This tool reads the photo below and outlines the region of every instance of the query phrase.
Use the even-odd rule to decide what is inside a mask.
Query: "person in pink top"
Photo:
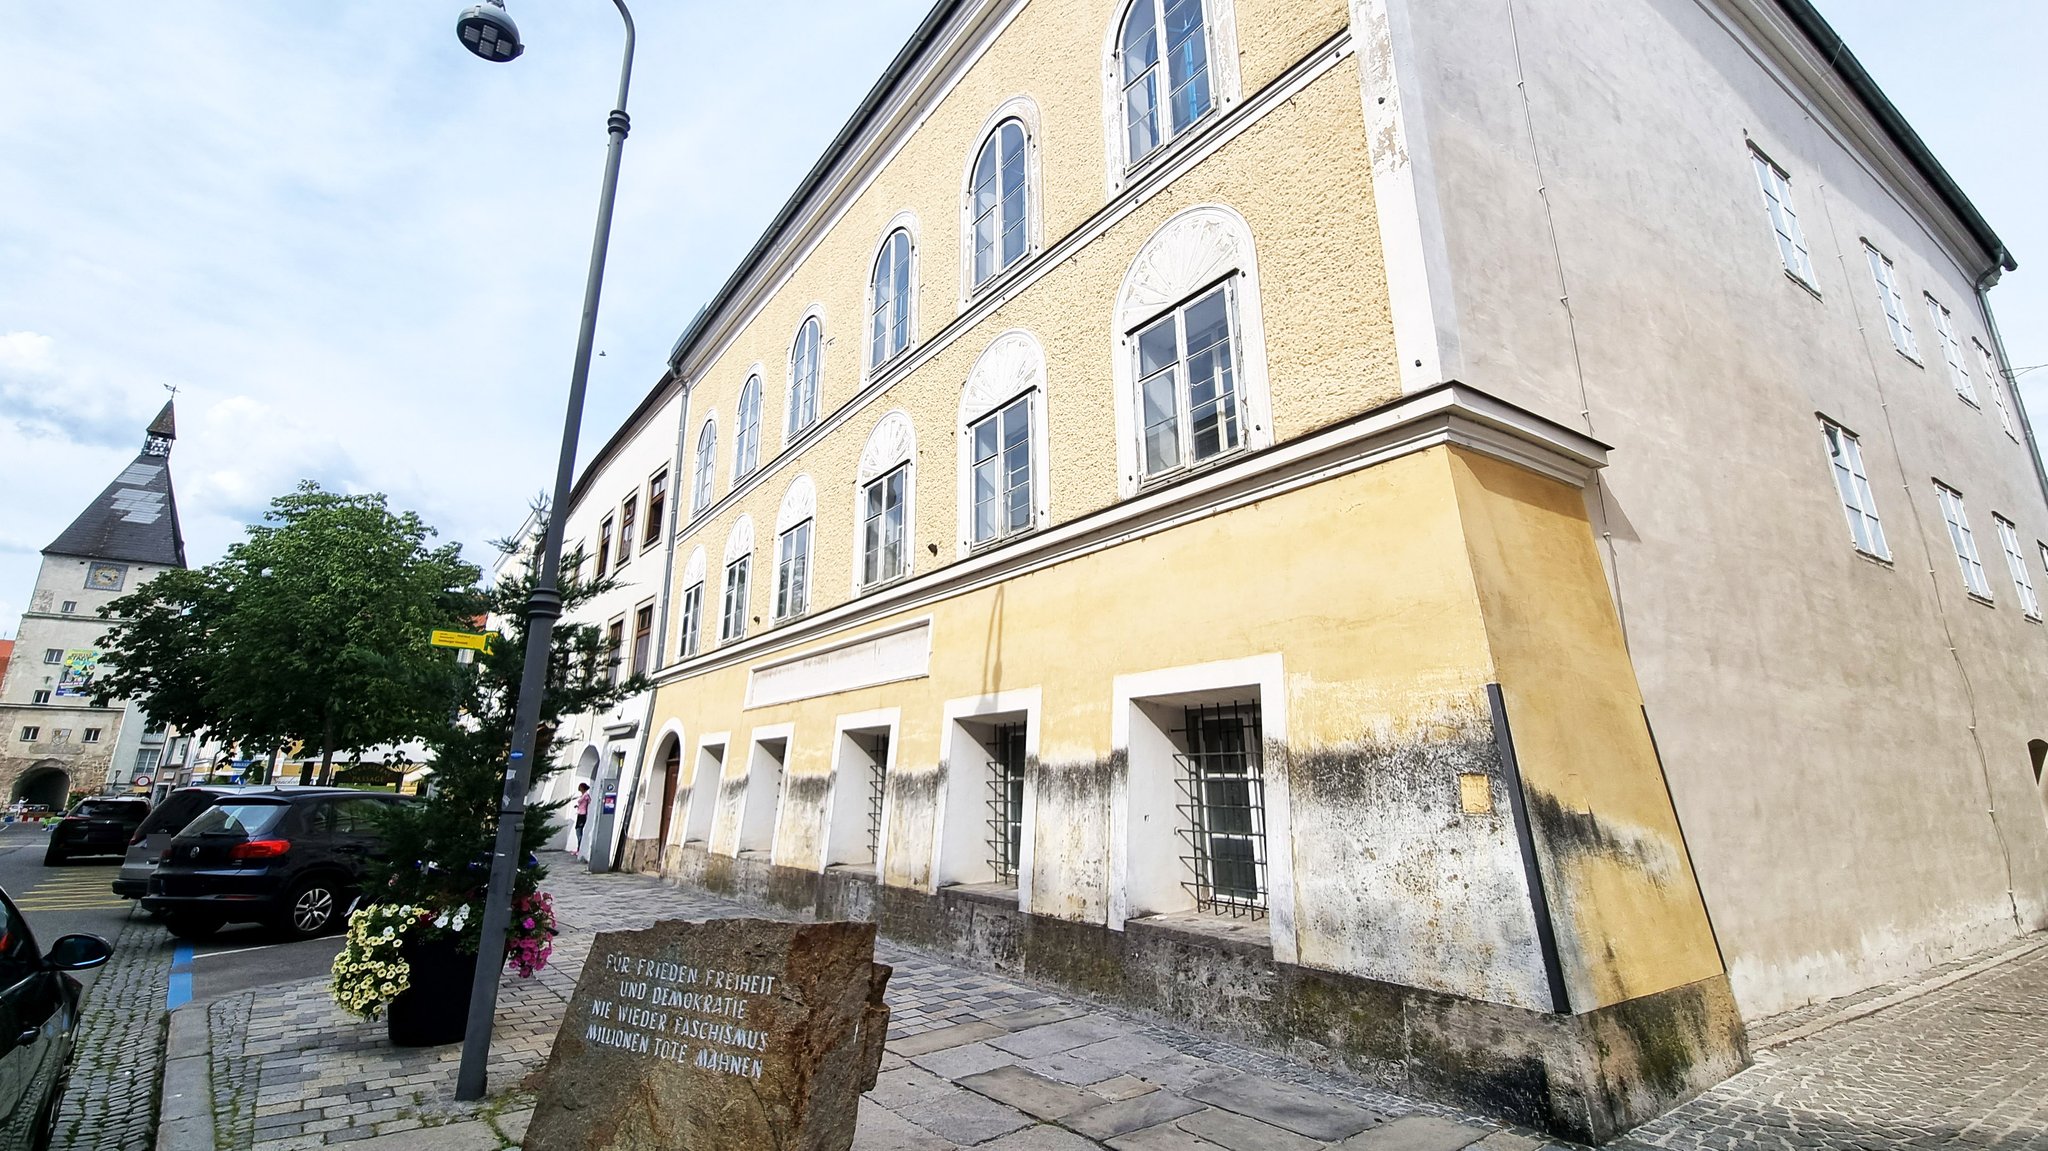
[[[575,842],[571,850],[579,855],[583,852],[586,825],[591,801],[590,786],[586,783],[578,783],[578,793],[574,805],[575,818],[574,823]]]

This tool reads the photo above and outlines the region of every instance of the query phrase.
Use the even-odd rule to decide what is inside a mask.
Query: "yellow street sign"
[[[468,649],[478,651],[488,651],[491,636],[487,633],[472,633],[437,629],[432,632],[431,646]]]

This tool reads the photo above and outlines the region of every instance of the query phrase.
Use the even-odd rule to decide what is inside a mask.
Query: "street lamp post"
[[[634,25],[624,0],[613,0],[625,24],[625,44],[616,105],[607,120],[609,144],[554,489],[543,540],[540,569],[529,599],[527,642],[482,923],[476,973],[456,1091],[458,1100],[480,1099],[486,1090],[486,1072],[516,872],[521,853],[525,803],[540,707],[545,690],[553,625],[562,612],[558,581],[565,515],[568,508],[623,143],[630,127],[626,110],[634,46]],[[465,47],[481,58],[498,63],[515,59],[524,49],[502,0],[483,0],[461,13],[456,30]]]

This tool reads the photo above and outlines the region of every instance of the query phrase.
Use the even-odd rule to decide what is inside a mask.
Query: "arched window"
[[[697,442],[692,491],[692,515],[701,514],[708,509],[712,501],[713,479],[717,446],[717,433],[715,416],[708,416],[703,423]]]
[[[884,416],[873,430],[859,459],[856,478],[854,590],[881,585],[908,575],[912,567],[914,510],[913,466],[916,452],[914,429],[908,414],[898,409]]]
[[[690,658],[699,654],[703,617],[703,606],[707,561],[705,549],[700,545],[694,549],[686,565],[682,585],[684,589],[679,617],[679,650],[681,658]]]
[[[972,282],[977,287],[1024,256],[1029,249],[1027,139],[1024,123],[1015,118],[1003,121],[985,141],[975,161],[970,191]]]
[[[818,317],[814,315],[804,320],[791,347],[789,370],[789,388],[785,434],[785,442],[814,423],[818,415],[822,346],[822,328]]]
[[[962,391],[959,424],[959,544],[961,554],[1043,526],[1048,512],[1045,388],[1045,357],[1038,340],[1022,329],[1002,333],[981,353]]]
[[[730,531],[724,550],[724,578],[721,608],[720,641],[724,643],[744,638],[747,628],[750,597],[751,559],[754,547],[754,526],[750,516],[742,515]]]
[[[774,617],[779,620],[791,619],[805,614],[810,604],[811,562],[813,527],[816,499],[814,486],[808,475],[798,475],[786,492],[776,518],[776,578],[774,594]]]
[[[1203,0],[1136,0],[1127,14],[1119,40],[1120,77],[1123,90],[1123,122],[1126,134],[1127,161],[1134,165],[1207,113],[1213,105],[1208,34]]]
[[[870,368],[878,368],[907,348],[911,339],[912,273],[913,242],[908,228],[896,228],[883,241],[874,267],[870,288]]]
[[[1271,421],[1257,268],[1250,231],[1239,214],[1218,204],[1185,209],[1165,223],[1143,246],[1126,275],[1116,303],[1116,329],[1120,342],[1116,360],[1120,487],[1127,496],[1145,482],[1171,476],[1239,451],[1271,443]]]
[[[740,395],[737,412],[737,431],[735,445],[735,461],[733,479],[735,485],[757,467],[759,460],[762,386],[760,375],[749,375]]]

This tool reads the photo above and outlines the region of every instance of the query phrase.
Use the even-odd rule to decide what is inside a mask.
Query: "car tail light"
[[[230,849],[229,858],[235,860],[252,860],[271,859],[284,856],[290,848],[290,841],[281,839],[262,839],[237,844]]]

